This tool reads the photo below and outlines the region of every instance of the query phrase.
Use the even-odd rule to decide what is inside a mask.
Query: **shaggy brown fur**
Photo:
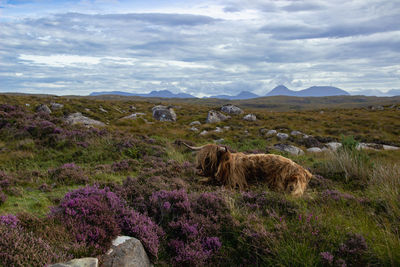
[[[198,150],[197,159],[198,167],[201,171],[203,175],[207,176],[230,188],[238,188],[241,190],[245,189],[249,183],[266,182],[271,189],[276,191],[287,192],[295,196],[301,196],[304,192],[307,185],[312,176],[310,172],[291,160],[282,156],[270,154],[254,154],[248,155],[241,153],[230,153],[227,148],[213,144],[209,144],[193,150]],[[185,144],[189,148],[193,148]]]

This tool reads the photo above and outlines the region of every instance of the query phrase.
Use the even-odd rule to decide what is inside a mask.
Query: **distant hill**
[[[183,93],[174,94],[168,90],[161,90],[159,91],[153,91],[147,94],[130,93],[126,92],[116,91],[93,92],[89,95],[91,96],[108,95],[112,95],[133,96],[149,97],[166,98],[195,98],[195,97],[189,94]]]
[[[391,89],[393,90],[389,90],[386,94],[389,96],[400,96],[400,89]]]
[[[247,91],[243,91],[238,94],[234,96],[230,95],[218,95],[207,97],[208,98],[226,99],[231,100],[249,99],[256,98],[260,97],[260,96],[251,92]]]
[[[328,86],[313,86],[303,90],[297,91],[291,90],[287,88],[287,87],[283,85],[279,85],[269,92],[266,96],[276,96],[280,95],[287,96],[308,97],[316,97],[333,96],[346,95],[350,95],[349,93],[343,90],[336,87]]]

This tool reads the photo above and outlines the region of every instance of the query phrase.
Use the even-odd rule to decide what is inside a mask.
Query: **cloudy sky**
[[[214,0],[210,1],[174,0],[19,0],[0,0],[0,92],[14,92],[87,95],[91,92],[116,90],[130,92],[147,92],[166,89],[176,92],[180,91],[199,96],[219,94],[236,94],[245,89],[263,96],[276,85],[283,84],[296,91],[315,85],[333,85],[351,92],[363,89],[386,91],[390,89],[400,89],[400,0],[329,0],[325,1],[279,0]]]

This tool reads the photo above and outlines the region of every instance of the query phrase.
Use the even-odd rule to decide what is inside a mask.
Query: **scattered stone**
[[[30,104],[26,103],[25,105],[26,107],[30,107]]]
[[[261,128],[260,130],[259,128],[259,132],[261,135],[265,135],[268,131],[269,130],[265,128]]]
[[[250,134],[249,133],[249,131],[248,130],[244,130],[243,134],[244,133],[246,135]]]
[[[74,259],[70,261],[63,263],[57,263],[52,265],[48,265],[48,267],[98,267],[98,259],[96,258],[92,258],[88,257],[86,258]]]
[[[266,136],[273,136],[277,135],[277,131],[275,130],[268,130],[266,134]]]
[[[58,110],[63,108],[64,106],[63,104],[59,104],[59,103],[52,102],[51,104],[50,102],[50,106],[52,110]]]
[[[324,111],[321,111],[318,113],[323,114],[324,114]]]
[[[290,136],[288,134],[284,133],[277,133],[276,135],[279,140],[285,140]]]
[[[312,148],[308,148],[307,151],[308,152],[314,153],[318,153],[322,152],[322,149],[318,147],[310,147]]]
[[[98,107],[100,108],[98,109],[104,113],[108,113],[109,112],[102,107]]]
[[[206,123],[216,123],[227,120],[228,119],[232,117],[228,116],[227,116],[219,112],[214,110],[210,110],[208,113],[207,120],[206,118]]]
[[[301,139],[297,139],[295,140],[296,144],[304,146],[307,148],[316,147],[322,148],[323,146],[323,144],[321,143],[315,138],[312,136],[306,135]]]
[[[199,129],[193,126],[193,127],[190,128],[190,131],[197,132],[199,131]]]
[[[214,143],[218,144],[222,144],[224,141],[224,140],[222,137],[221,139],[215,140],[214,139]]]
[[[208,131],[204,130],[199,134],[202,136],[204,136],[208,134]]]
[[[243,110],[238,107],[231,104],[229,104],[222,106],[221,109],[222,112],[235,115],[239,115],[243,113]]]
[[[335,151],[341,147],[342,147],[342,144],[338,142],[328,142],[330,143],[326,143],[325,146],[331,150]]]
[[[291,132],[290,135],[295,136],[302,135],[302,132],[295,130]]]
[[[136,119],[140,117],[141,116],[145,115],[145,113],[141,113],[137,112],[139,113],[134,113],[130,115],[126,116],[120,119]]]
[[[245,116],[244,115],[243,120],[250,121],[256,121],[257,119],[255,115],[253,114],[249,114]]]
[[[230,130],[230,126],[224,126],[223,129],[226,130]]]
[[[126,236],[119,236],[114,240],[111,248],[106,254],[103,258],[103,266],[106,267],[150,267],[151,263],[146,253],[142,244],[138,239]]]
[[[48,106],[44,104],[40,104],[36,109],[36,112],[42,112],[44,113],[51,114],[52,112]]]
[[[274,149],[281,151],[287,152],[294,155],[303,155],[304,153],[305,152],[301,149],[292,145],[284,144],[275,144],[274,147]]]
[[[198,121],[194,121],[190,123],[189,126],[201,125],[202,124]]]
[[[102,122],[86,117],[81,114],[82,113],[77,112],[77,113],[70,114],[66,119],[66,122],[73,125],[76,124],[82,124],[86,126],[104,126],[106,125]]]
[[[161,121],[176,121],[177,117],[175,112],[174,112],[173,108],[160,105],[159,105],[152,108],[153,116],[156,120]]]
[[[383,150],[399,150],[400,148],[395,146],[385,145],[383,145]]]
[[[382,106],[378,106],[377,105],[376,110],[384,110],[384,107]]]
[[[222,128],[218,127],[215,127],[217,128],[213,131],[217,133],[222,133],[223,132]]]
[[[92,111],[88,108],[83,109],[87,112],[88,112]]]
[[[130,105],[129,108],[131,111],[135,111],[136,109],[136,107],[132,105]]]

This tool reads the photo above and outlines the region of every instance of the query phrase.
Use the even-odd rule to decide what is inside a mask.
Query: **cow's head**
[[[215,178],[222,160],[226,159],[229,153],[228,149],[224,146],[220,146],[213,144],[208,144],[200,147],[196,147],[190,146],[183,142],[181,143],[193,151],[197,151],[197,169],[199,170],[199,174],[203,175],[208,177]]]

